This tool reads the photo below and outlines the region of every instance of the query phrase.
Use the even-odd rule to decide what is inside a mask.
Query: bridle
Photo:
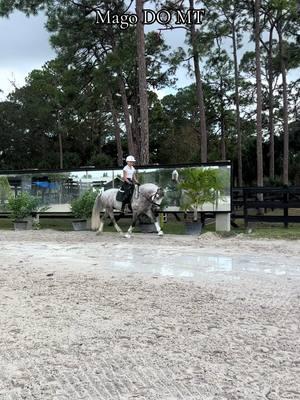
[[[148,196],[144,196],[151,204],[156,206],[159,207],[160,207],[160,204],[156,203],[153,199],[158,194],[159,190],[159,188],[155,193],[148,198],[146,197]]]
[[[155,202],[154,199],[157,194],[158,194],[161,189],[159,187],[156,192],[150,196],[149,197],[145,195],[144,194],[139,192],[139,186],[138,188],[138,195],[142,195],[145,199],[153,205],[158,207],[162,206],[161,205]]]

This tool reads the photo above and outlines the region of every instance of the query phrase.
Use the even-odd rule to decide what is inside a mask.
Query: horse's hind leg
[[[108,215],[106,211],[105,211],[102,217],[101,219],[100,217],[100,225],[98,231],[97,230],[96,235],[98,235],[102,233],[103,231],[104,224],[106,219]]]
[[[126,238],[130,238],[130,236],[132,232],[136,225],[137,219],[137,214],[135,213],[133,213],[133,219],[131,224],[126,234],[125,235]]]
[[[108,213],[112,222],[114,226],[117,231],[118,232],[122,234],[123,234],[123,231],[122,230],[117,223],[115,218],[114,215],[113,211],[109,211]]]

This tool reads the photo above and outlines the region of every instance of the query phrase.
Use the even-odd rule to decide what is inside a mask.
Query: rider
[[[140,185],[136,177],[136,171],[133,165],[136,161],[134,157],[135,156],[130,155],[126,157],[126,161],[127,165],[123,168],[123,181],[122,189],[125,191],[125,195],[122,203],[122,207],[121,212],[124,213],[125,205],[128,204],[128,208],[132,213],[131,202],[131,201],[134,189],[134,184]]]

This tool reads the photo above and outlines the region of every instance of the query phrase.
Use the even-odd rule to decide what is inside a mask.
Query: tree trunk
[[[148,109],[147,84],[146,75],[145,45],[144,29],[143,16],[143,10],[144,0],[136,0],[136,13],[138,18],[137,29],[137,56],[138,70],[139,90],[140,112],[140,130],[141,140],[140,157],[141,155],[140,163],[143,165],[149,163],[149,132]]]
[[[236,32],[235,22],[233,19],[232,24],[232,31],[233,53],[234,66],[235,94],[236,120],[237,145],[237,163],[238,167],[237,182],[237,186],[243,186],[243,176],[242,153],[242,139],[241,134],[240,111],[240,107],[239,84],[239,74],[237,57],[237,53]]]
[[[117,148],[117,160],[118,166],[123,166],[123,152],[121,142],[121,138],[120,129],[117,116],[117,112],[114,106],[112,94],[110,89],[108,89],[108,98],[110,109],[112,114],[114,129],[115,133],[115,137]]]
[[[281,69],[282,78],[283,94],[283,184],[288,186],[289,180],[289,143],[288,120],[288,111],[287,88],[286,65],[286,55],[284,54],[282,32],[282,26],[280,20],[278,26],[277,32],[278,30],[279,47],[280,51]]]
[[[221,105],[220,110],[220,115],[221,135],[221,160],[226,160],[226,153],[225,130],[225,121],[224,108],[223,95],[224,97],[223,80],[221,76],[220,81],[220,85],[221,89],[220,98]]]
[[[225,161],[226,159],[226,148],[225,133],[225,129],[224,116],[221,116],[221,160]]]
[[[261,73],[260,50],[260,21],[259,17],[260,5],[260,0],[255,0],[255,47],[256,69],[256,79],[257,101],[257,186],[263,186],[263,162],[262,139],[262,96]]]
[[[269,37],[268,45],[265,44],[261,37],[261,42],[267,51],[268,60],[267,61],[268,79],[267,77],[268,85],[268,99],[269,119],[268,123],[269,133],[269,176],[270,180],[273,180],[275,176],[275,165],[274,142],[274,105],[273,84],[274,80],[273,63],[273,32],[275,25],[273,17],[272,10],[267,13],[269,24],[270,24]]]
[[[121,95],[122,103],[124,114],[125,125],[126,129],[128,146],[128,153],[134,155],[134,149],[132,133],[130,118],[129,107],[126,92],[125,86],[123,78],[119,75],[119,84]]]
[[[57,117],[58,135],[59,145],[59,149],[60,169],[63,169],[63,146],[62,131],[62,127],[60,115],[60,111],[57,112]]]
[[[201,144],[201,162],[207,162],[207,139],[206,120],[204,100],[203,88],[200,70],[199,63],[199,53],[197,49],[196,36],[195,23],[194,25],[193,21],[190,27],[191,37],[191,41],[193,57],[195,73],[196,86],[197,100],[199,109],[200,117]],[[194,0],[189,0],[190,5],[190,9],[194,9]]]
[[[273,31],[274,25],[271,25],[270,30],[269,37],[268,60],[268,85],[269,93],[268,97],[269,107],[269,134],[270,138],[269,149],[269,175],[270,179],[274,179],[275,175],[275,167],[274,144],[274,110],[273,87],[273,53],[272,49]]]
[[[140,154],[141,143],[140,140],[140,128],[137,123],[139,119],[138,109],[137,98],[135,98],[132,103],[131,106],[131,116],[132,124],[131,122],[133,141],[133,145],[134,151],[133,153],[135,156],[137,163],[140,164],[141,155]]]

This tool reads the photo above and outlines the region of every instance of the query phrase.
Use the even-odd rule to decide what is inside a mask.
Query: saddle
[[[122,202],[127,199],[129,203],[133,195],[134,191],[134,186],[132,186],[129,190],[125,188],[123,184],[119,189],[116,196],[116,200]]]
[[[120,188],[117,193],[116,198],[117,201],[123,202],[124,198],[125,200],[126,193],[124,189]]]

